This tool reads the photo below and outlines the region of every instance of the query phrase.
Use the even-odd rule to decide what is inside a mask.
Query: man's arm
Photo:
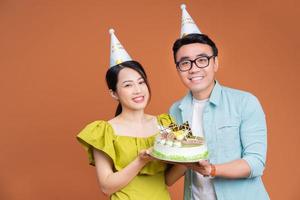
[[[257,98],[249,94],[245,100],[242,105],[243,110],[241,116],[240,134],[240,138],[242,145],[242,158],[231,162],[214,165],[215,167],[215,175],[226,178],[243,178],[261,176],[263,173],[266,157],[267,144],[266,125],[265,116],[261,106]],[[198,172],[204,175],[211,175],[212,167],[210,163],[206,161],[202,161],[195,165],[187,166]]]

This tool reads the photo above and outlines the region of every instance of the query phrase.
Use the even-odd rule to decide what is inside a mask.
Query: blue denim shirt
[[[209,101],[203,112],[203,126],[204,134],[208,149],[210,162],[214,164],[220,164],[243,158],[250,166],[251,172],[249,178],[233,179],[228,179],[217,177],[213,179],[213,182],[218,200],[263,200],[270,199],[264,187],[261,177],[264,170],[266,158],[267,144],[266,125],[265,116],[261,106],[257,98],[250,93],[222,86],[217,81],[210,96]],[[192,100],[192,95],[190,91],[184,98],[174,103],[170,109],[170,113],[178,123],[182,123],[188,120],[191,125],[193,107]],[[193,199],[191,197],[192,172],[188,170],[185,176],[184,199],[187,200]]]

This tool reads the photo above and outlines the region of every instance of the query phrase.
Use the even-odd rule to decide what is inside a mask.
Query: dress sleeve
[[[168,126],[172,123],[175,123],[175,121],[171,115],[164,113],[165,114],[160,114],[158,117],[158,121],[160,125],[164,126]]]
[[[112,127],[106,122],[104,121],[96,121],[87,125],[77,136],[77,140],[81,143],[88,154],[89,163],[95,167],[95,163],[93,154],[93,150],[94,148],[103,152],[109,156],[115,164],[116,155],[114,145],[113,143],[114,139],[114,135]]]

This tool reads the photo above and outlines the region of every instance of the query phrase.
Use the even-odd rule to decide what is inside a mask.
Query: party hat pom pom
[[[109,29],[109,33],[111,34],[114,34],[115,30],[114,32],[114,29],[110,28],[112,29]]]
[[[186,8],[186,5],[185,4],[181,4],[181,6],[180,6],[182,10]]]

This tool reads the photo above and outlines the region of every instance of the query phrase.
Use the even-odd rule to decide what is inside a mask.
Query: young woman
[[[87,151],[89,156],[90,164],[96,165],[97,176],[100,186],[103,193],[110,196],[110,199],[119,199],[142,200],[140,199],[163,200],[170,199],[169,193],[165,184],[164,172],[166,169],[166,164],[152,159],[148,154],[149,149],[153,144],[156,134],[159,132],[158,125],[168,126],[172,121],[169,115],[165,114],[154,116],[145,113],[144,110],[148,103],[150,98],[150,90],[146,74],[142,66],[137,61],[127,61],[112,67],[107,71],[106,78],[107,83],[111,96],[119,102],[115,117],[107,121],[96,121],[89,124],[78,134],[77,138]]]

